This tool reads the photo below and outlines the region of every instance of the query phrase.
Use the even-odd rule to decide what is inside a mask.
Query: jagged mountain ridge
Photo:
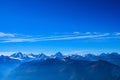
[[[26,73],[27,74],[21,74],[23,76],[21,76],[15,72],[16,77],[13,76],[13,78],[9,77],[11,78],[10,80],[15,80],[19,80],[18,77],[22,77],[19,79],[27,80],[33,80],[33,78],[29,79],[27,75],[30,75],[34,77],[34,78],[38,76],[41,72],[39,74],[39,70],[43,70],[41,75],[41,79],[42,77],[45,78],[41,80],[48,80],[50,79],[46,79],[45,75],[43,75],[42,74],[54,73],[47,77],[52,79],[50,80],[60,80],[53,77],[52,78],[53,74],[57,76],[61,78],[62,77],[64,77],[65,78],[61,80],[90,80],[87,78],[90,78],[92,80],[100,80],[97,78],[101,78],[99,79],[103,80],[105,79],[108,80],[120,80],[119,72],[120,72],[119,68],[120,64],[119,65],[120,58],[120,54],[116,53],[107,54],[103,53],[97,56],[92,54],[88,54],[84,56],[74,54],[72,55],[64,55],[60,52],[59,52],[54,55],[52,55],[48,56],[42,53],[37,55],[38,54],[24,54],[20,52],[19,53],[15,53],[9,56],[0,55],[0,68],[6,71],[6,72],[10,72],[10,70],[15,71],[19,71],[17,73],[23,71],[22,73],[28,72],[31,74]],[[3,73],[5,72],[4,71],[0,71],[1,80],[4,75],[7,75]],[[94,78],[93,74],[95,74],[96,78]],[[10,79],[5,79],[5,77],[3,80],[8,80]],[[35,72],[35,76],[33,73],[30,72]],[[87,73],[88,77],[85,77]],[[11,73],[10,73],[11,75],[15,73]],[[81,74],[81,76],[79,75],[77,74]],[[104,75],[101,74],[105,73]],[[110,76],[110,78],[108,77],[107,76]],[[83,72],[80,71],[83,70]],[[38,80],[40,80],[39,77]],[[16,68],[15,70],[13,69]],[[100,77],[103,77],[103,79],[102,78]],[[101,76],[99,75],[103,75]],[[106,76],[104,76],[105,74]],[[49,70],[51,71],[48,71]],[[53,72],[52,71],[53,69]],[[102,71],[104,72],[101,72]],[[57,74],[59,75],[56,75]],[[61,74],[63,75],[60,75]],[[108,74],[110,75],[107,75]],[[90,77],[91,76],[93,77]]]
[[[33,53],[29,54],[24,54],[20,52],[16,53],[15,53],[9,56],[7,56],[1,55],[0,58],[1,60],[8,61],[6,60],[12,61],[17,61],[26,62],[34,60],[40,60],[53,59],[57,58],[58,59],[63,59],[69,57],[70,59],[77,60],[84,60],[91,61],[104,60],[115,64],[120,66],[120,54],[116,53],[112,53],[108,54],[103,53],[99,55],[90,54],[86,54],[85,56],[78,55],[76,54],[68,55],[64,55],[60,52],[57,53],[53,55],[48,56],[42,53],[40,54],[31,54]],[[6,56],[6,59],[5,58]]]

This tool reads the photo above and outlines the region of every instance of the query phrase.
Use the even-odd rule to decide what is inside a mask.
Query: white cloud
[[[30,38],[10,38],[8,39],[4,39],[3,43],[4,41],[4,43],[11,42],[34,42],[38,40],[36,39],[32,38],[34,39]]]
[[[80,32],[73,32],[73,34],[80,34]]]
[[[120,32],[116,32],[115,35],[120,36]]]
[[[47,37],[33,38],[13,38],[7,39],[3,42],[33,42],[42,41],[46,41],[59,40],[66,40],[79,39],[89,39],[90,37],[90,39],[102,37],[108,36],[108,33],[103,33],[105,34],[95,35],[88,35],[80,36],[82,35],[76,36],[59,36],[55,37],[57,36]]]
[[[93,34],[100,34],[97,32],[93,32]]]
[[[21,36],[20,34],[18,35],[7,34],[5,35],[10,37],[0,38],[0,42],[2,43],[15,42],[34,42],[47,41],[62,40],[66,40],[81,39],[112,39],[116,36],[111,36],[111,34],[109,33],[101,33],[103,34],[99,33],[95,34],[91,34],[91,32],[86,32],[86,34],[82,33],[84,34],[81,33],[82,34],[78,34],[79,33],[81,32],[74,32],[73,34],[64,35],[66,34],[62,35],[64,34],[60,35],[47,36],[43,36],[31,35],[27,36],[29,35],[23,35]],[[116,37],[119,39],[120,39],[120,38]],[[75,33],[76,33],[75,35],[74,33]]]
[[[90,32],[86,32],[87,33],[84,33],[88,35],[92,33]]]
[[[77,36],[67,37],[67,36],[56,38],[57,37],[53,38],[55,37],[51,38],[48,38],[44,39],[45,41],[48,40],[67,40],[76,39],[80,39],[93,38],[104,37],[109,35],[106,33],[105,34],[95,35],[88,35],[86,36],[87,35],[83,36],[79,35],[81,36]]]
[[[15,37],[15,34],[7,33],[0,32],[0,37]]]

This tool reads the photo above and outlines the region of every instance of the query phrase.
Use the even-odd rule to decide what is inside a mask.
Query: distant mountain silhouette
[[[14,70],[11,73],[8,77],[7,80],[120,80],[120,67],[114,64],[110,63],[106,61],[101,60],[95,61],[76,60],[73,60],[69,58],[67,58],[60,60],[62,59],[58,59],[54,58],[56,59],[48,59],[43,61],[39,60],[36,60],[28,62],[22,64]]]
[[[69,57],[71,59],[76,60],[80,60],[95,61],[102,60],[107,61],[120,66],[120,54],[113,52],[115,53],[111,53],[109,54],[103,53],[99,55],[89,54],[85,54],[87,55],[83,56],[76,54],[69,55],[65,55],[60,52],[57,52],[56,54],[48,56],[43,53],[39,54],[31,54],[33,53],[29,54],[24,54],[21,52],[17,52],[19,53],[15,53],[9,56],[5,56],[4,58],[4,55],[1,55],[0,58],[2,62],[3,60],[7,62],[9,60],[7,59],[8,57],[10,61],[11,60],[18,61],[18,60],[22,62],[28,62],[34,60],[40,60],[53,59],[57,58],[58,59],[63,59]]]

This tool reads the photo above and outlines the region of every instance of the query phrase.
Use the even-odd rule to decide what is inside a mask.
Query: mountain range
[[[57,53],[53,55],[49,55],[49,56],[42,53],[40,54],[24,54],[21,52],[17,52],[19,53],[15,53],[9,56],[1,55],[0,58],[0,80],[120,80],[120,54],[115,52],[113,53],[107,54],[103,53],[99,55],[89,54],[87,54],[83,56],[75,54],[69,55],[65,55],[60,52],[57,52]]]
[[[108,53],[110,54],[103,53],[99,55],[89,54],[87,54],[83,56],[76,54],[68,55],[64,55],[60,52],[55,53],[57,54],[51,55],[49,56],[42,53],[40,54],[31,54],[33,53],[29,54],[23,54],[22,52],[18,52],[13,54],[9,56],[7,56],[1,55],[0,57],[0,61],[3,61],[1,62],[6,61],[11,61],[15,62],[13,61],[18,62],[26,62],[34,60],[41,60],[52,59],[56,59],[54,58],[60,59],[69,58],[75,60],[84,60],[91,61],[104,60],[120,66],[120,54],[115,52],[113,53]]]
[[[120,67],[111,63],[110,63],[106,61],[101,60],[95,61],[91,61],[77,60],[73,60],[69,58],[65,58],[64,60],[58,59],[49,59],[42,61],[39,60],[27,62],[22,64],[14,70],[11,73],[7,78],[6,80],[14,80],[12,79],[17,80],[120,80]]]

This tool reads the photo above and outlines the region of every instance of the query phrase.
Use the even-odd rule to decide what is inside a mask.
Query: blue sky
[[[4,54],[20,51],[30,53],[30,52],[37,53],[54,53],[58,51],[60,51],[67,54],[76,53],[82,54],[89,53],[93,53],[97,54],[103,52],[120,52],[120,4],[119,6],[120,2],[119,0],[1,0],[0,3],[0,53],[6,53]]]

